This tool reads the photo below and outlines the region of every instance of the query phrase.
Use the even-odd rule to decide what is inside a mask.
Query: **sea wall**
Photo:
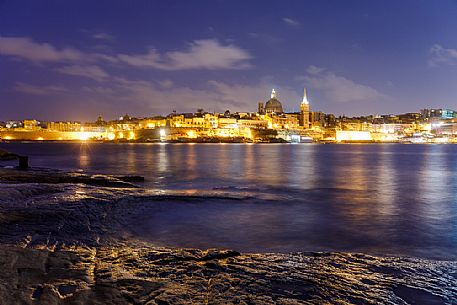
[[[83,131],[75,132],[63,132],[57,131],[39,130],[35,131],[25,130],[9,130],[5,131],[0,131],[0,140],[37,141],[57,141],[62,140],[66,141],[77,140],[101,139],[106,137],[106,132]]]

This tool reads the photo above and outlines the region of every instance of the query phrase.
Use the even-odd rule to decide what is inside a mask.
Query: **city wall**
[[[78,131],[80,132],[64,132],[54,131],[40,130],[36,131],[24,130],[8,130],[4,131],[0,131],[0,140],[24,140],[37,141],[41,140],[46,141],[57,141],[61,140],[66,141],[78,140],[101,139],[106,138],[106,132]]]

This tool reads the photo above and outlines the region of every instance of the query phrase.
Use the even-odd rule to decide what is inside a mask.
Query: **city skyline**
[[[0,70],[0,90],[2,105],[1,119],[30,118],[90,121],[100,113],[109,119],[125,112],[133,116],[165,115],[173,111],[192,112],[199,108],[212,112],[234,111],[255,112],[257,103],[267,101],[271,88],[275,88],[286,112],[299,112],[303,86],[307,87],[312,110],[349,116],[411,112],[424,108],[446,108],[455,109],[457,42],[451,31],[457,24],[453,17],[457,11],[457,5],[453,0],[434,3],[423,1],[386,1],[381,4],[352,1],[344,4],[334,1],[292,1],[277,3],[226,1],[190,3],[182,2],[100,2],[95,4],[87,1],[59,3],[51,1],[0,1]]]

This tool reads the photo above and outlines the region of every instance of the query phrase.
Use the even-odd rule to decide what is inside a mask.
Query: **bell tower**
[[[305,87],[304,90],[303,99],[300,106],[300,125],[304,127],[305,129],[309,129],[310,127],[310,107],[309,102],[307,96],[307,91]]]

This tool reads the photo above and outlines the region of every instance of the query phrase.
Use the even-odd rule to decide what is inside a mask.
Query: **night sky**
[[[198,107],[210,111],[256,111],[257,103],[268,99],[272,88],[276,89],[286,111],[298,111],[304,85],[308,88],[312,111],[350,115],[413,112],[425,107],[457,109],[457,1],[388,0],[378,1],[327,0],[304,1],[224,1],[123,1],[117,0],[95,1],[44,1],[0,0],[0,120],[33,118],[43,120],[69,120],[94,121],[99,113],[109,120],[126,113],[135,116],[148,116],[178,112],[194,112]]]

